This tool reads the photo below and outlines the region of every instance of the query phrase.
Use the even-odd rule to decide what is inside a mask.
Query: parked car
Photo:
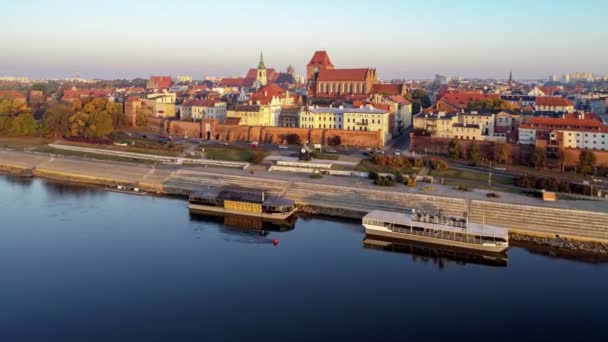
[[[281,144],[277,146],[279,147],[277,148],[282,149],[288,149],[288,146],[283,144]]]
[[[336,153],[337,151],[335,149],[329,148],[330,149],[326,149],[325,152],[332,153]]]
[[[396,156],[400,156],[401,155],[401,151],[397,150],[395,150],[394,153]]]
[[[260,142],[254,141],[250,143],[250,147],[254,148],[258,147],[259,143]]]

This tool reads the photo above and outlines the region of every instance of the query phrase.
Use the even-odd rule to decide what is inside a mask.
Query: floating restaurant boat
[[[191,212],[202,214],[229,214],[254,217],[260,217],[267,220],[285,220],[292,216],[297,210],[293,201],[281,197],[267,196],[264,191],[256,192],[220,189],[218,190],[209,190],[197,192],[193,194],[189,197],[189,208]]]
[[[416,210],[409,213],[404,213],[375,210],[364,216],[362,222],[368,235],[423,242],[440,245],[491,252],[503,252],[509,247],[508,231],[503,228],[483,224],[471,223],[467,219],[431,214]]]

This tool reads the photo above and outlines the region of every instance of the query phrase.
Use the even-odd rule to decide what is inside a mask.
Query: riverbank
[[[608,208],[602,208],[603,202],[591,203],[580,201],[563,201],[551,205],[538,201],[538,205],[531,204],[536,199],[524,198],[515,198],[514,203],[506,203],[506,199],[486,200],[483,196],[463,198],[396,191],[365,184],[336,185],[329,183],[344,184],[349,179],[335,177],[313,180],[293,177],[288,179],[273,175],[223,169],[158,166],[102,161],[79,158],[68,158],[16,151],[0,151],[0,170],[13,173],[28,171],[35,176],[54,180],[106,186],[118,185],[135,186],[149,193],[172,196],[184,196],[194,191],[211,187],[227,186],[258,189],[283,196],[294,200],[303,213],[355,219],[359,219],[367,212],[374,209],[400,211],[414,208],[425,210],[441,210],[442,214],[460,216],[467,212],[471,221],[506,227],[518,236],[526,236],[534,243],[551,247],[577,249],[595,253],[608,254]],[[584,210],[584,205],[598,205],[598,211]]]

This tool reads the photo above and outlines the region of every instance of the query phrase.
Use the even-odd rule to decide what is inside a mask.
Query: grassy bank
[[[370,159],[362,159],[355,167],[355,171],[364,171],[366,172],[375,171],[379,173],[391,173],[395,174],[397,173],[406,174],[417,174],[419,170],[418,168],[410,167],[400,167],[402,168],[391,166],[384,166],[376,164]]]
[[[210,159],[219,160],[241,162],[247,162],[257,164],[262,162],[268,155],[268,151],[262,149],[256,148],[244,148],[228,146],[224,147],[218,147],[215,146],[211,147],[205,147],[205,154],[206,158]]]

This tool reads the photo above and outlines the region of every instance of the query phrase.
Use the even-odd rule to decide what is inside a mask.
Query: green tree
[[[455,136],[449,143],[448,148],[448,152],[450,157],[453,158],[461,158],[462,156],[462,149],[460,143],[460,142]]]
[[[481,153],[479,145],[475,142],[474,142],[470,145],[469,152],[469,159],[475,162],[478,162],[481,158]]]
[[[494,159],[496,162],[501,163],[508,163],[511,159],[511,145],[507,143],[497,143],[495,146]]]
[[[16,136],[32,136],[36,133],[37,125],[36,121],[32,114],[22,114],[11,120],[11,125],[10,134]]]
[[[536,147],[533,154],[532,161],[532,165],[539,170],[545,167],[546,163],[546,151],[544,148],[540,147]]]
[[[420,112],[422,108],[427,108],[431,106],[431,101],[429,96],[425,89],[414,89],[405,96],[412,104],[412,114],[416,114]]]
[[[487,99],[485,100],[481,100],[469,102],[467,106],[468,110],[479,109],[503,110],[509,110],[513,108],[510,103],[501,99]]]
[[[71,106],[61,103],[54,103],[46,110],[42,118],[40,130],[42,135],[56,138],[67,134],[69,126],[69,119],[74,113]]]
[[[41,91],[45,93],[48,93],[48,87],[46,84],[40,83],[39,83],[32,85],[31,91],[32,90],[37,91]]]
[[[592,151],[588,150],[582,150],[579,155],[579,159],[578,166],[580,172],[584,174],[588,174],[592,172],[594,167],[596,164],[596,157],[594,153]]]
[[[12,126],[12,122],[13,118],[11,116],[5,115],[0,115],[0,135],[8,135],[10,132]]]

